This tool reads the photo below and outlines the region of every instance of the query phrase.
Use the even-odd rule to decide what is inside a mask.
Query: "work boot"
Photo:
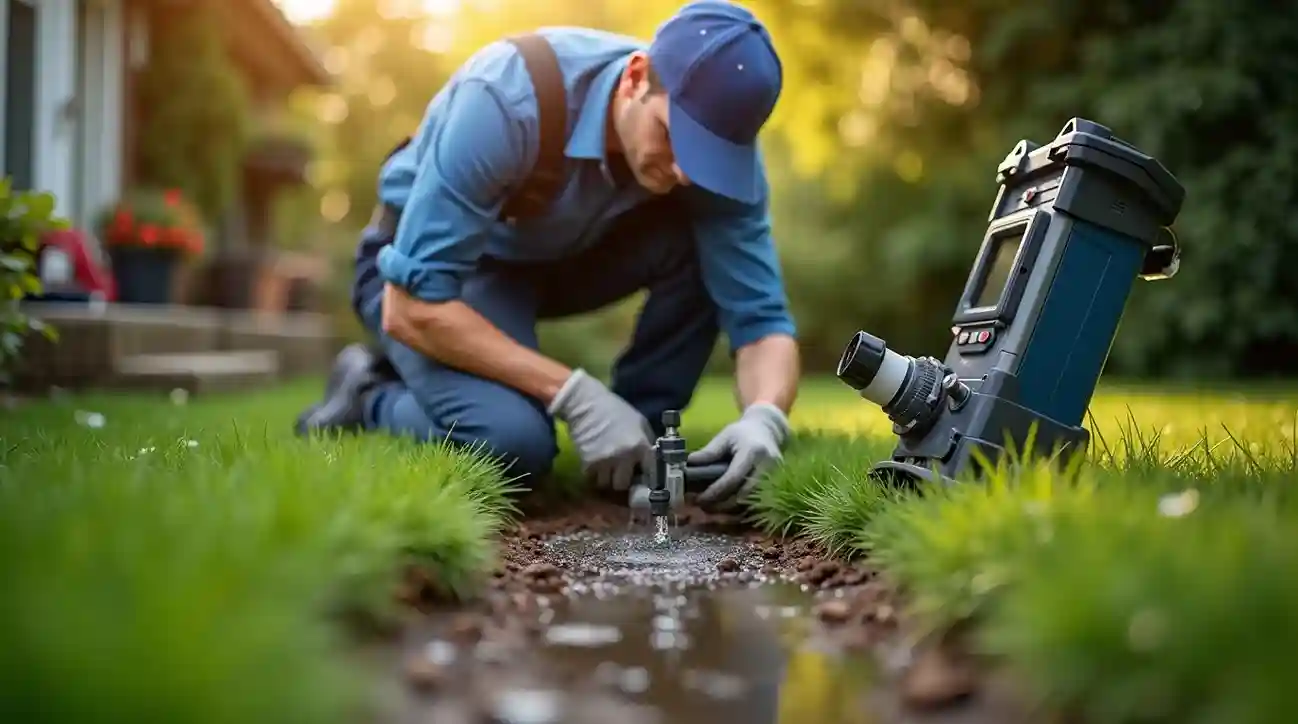
[[[327,382],[323,401],[310,407],[299,416],[295,425],[295,434],[305,436],[313,432],[356,432],[362,428],[364,415],[364,401],[367,393],[381,382],[397,378],[395,371],[385,359],[363,344],[357,343],[346,346],[337,356]]]

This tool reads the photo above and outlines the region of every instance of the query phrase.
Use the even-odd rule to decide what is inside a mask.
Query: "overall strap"
[[[536,162],[530,174],[513,193],[502,209],[501,218],[508,221],[542,215],[562,190],[565,166],[564,157],[567,135],[567,102],[565,85],[557,57],[550,43],[539,34],[524,34],[508,39],[519,51],[524,61],[537,97],[539,124],[539,148]]]
[[[528,177],[513,191],[501,210],[500,220],[511,221],[543,215],[562,189],[565,168],[564,157],[567,135],[567,109],[566,88],[557,57],[550,43],[538,34],[524,34],[507,39],[520,52],[534,88],[538,105],[539,127],[539,147],[537,159]],[[414,140],[408,136],[400,141],[388,154],[388,158],[407,147]]]

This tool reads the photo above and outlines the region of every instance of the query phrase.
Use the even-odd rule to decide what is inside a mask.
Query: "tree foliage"
[[[776,195],[774,215],[789,287],[810,369],[830,369],[853,330],[865,328],[910,354],[942,354],[949,341],[949,319],[982,237],[995,195],[994,167],[1020,138],[1048,142],[1073,115],[1092,118],[1163,162],[1188,189],[1176,230],[1185,251],[1181,273],[1166,283],[1137,282],[1107,367],[1109,374],[1214,377],[1285,373],[1298,342],[1298,284],[1294,284],[1298,226],[1291,208],[1298,189],[1298,107],[1291,79],[1298,64],[1298,21],[1257,0],[1098,0],[1093,3],[907,0],[751,0],[745,3],[768,23],[784,61],[786,89],[765,137]],[[383,18],[385,3],[345,0],[316,31],[348,59],[344,89],[347,119],[327,125],[335,141],[326,188],[343,188],[353,201],[347,221],[354,230],[368,217],[378,162],[399,134],[412,129],[429,98],[464,57],[492,39],[545,24],[578,24],[648,36],[680,3],[557,0],[543,4],[512,0],[465,4],[455,16]],[[410,36],[448,39],[446,45],[421,49]],[[397,95],[385,104],[375,103],[374,90],[395,86]],[[624,314],[610,324],[624,334],[632,318]]]
[[[182,12],[165,12],[152,26],[163,30],[152,35],[149,61],[139,79],[140,127],[139,140],[140,183],[151,187],[179,189],[200,208],[209,224],[227,209],[236,194],[251,127],[251,97],[237,68],[227,53],[222,34],[224,27],[207,1],[188,4]]]

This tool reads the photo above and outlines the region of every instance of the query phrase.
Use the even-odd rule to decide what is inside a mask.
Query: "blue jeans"
[[[515,263],[486,258],[463,285],[462,300],[520,344],[537,349],[536,321],[562,318],[598,310],[645,289],[648,293],[630,341],[613,363],[611,389],[644,415],[660,435],[662,412],[668,409],[685,409],[692,398],[719,335],[716,308],[702,281],[692,227],[667,196],[632,210],[616,220],[603,241],[575,258],[543,263]],[[370,280],[355,290],[356,305],[362,324],[378,338],[381,348],[402,379],[379,386],[366,401],[365,429],[428,441],[448,440],[453,444],[477,446],[508,465],[508,476],[541,476],[550,472],[557,450],[554,422],[540,401],[499,383],[448,367],[385,335],[381,329],[382,284],[373,276],[372,255],[385,240],[376,238],[375,230],[367,228],[358,257],[358,278]]]

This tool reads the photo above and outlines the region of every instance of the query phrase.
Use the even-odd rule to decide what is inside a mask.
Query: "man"
[[[557,162],[546,155],[543,111],[552,98],[513,42],[492,43],[468,60],[431,102],[417,134],[387,160],[378,179],[382,208],[358,247],[354,306],[364,325],[376,335],[385,361],[358,344],[340,353],[322,403],[302,414],[298,430],[359,429],[474,446],[509,464],[508,474],[530,478],[547,475],[556,454],[555,420],[564,422],[584,470],[600,487],[627,490],[638,467],[649,463],[664,409],[686,409],[721,330],[726,333],[735,362],[740,417],[689,459],[690,464],[731,460],[727,473],[698,497],[708,509],[731,510],[749,493],[759,470],[780,460],[800,371],[799,354],[768,218],[768,188],[755,140],[781,93],[782,70],[768,32],[747,9],[719,0],[689,2],[660,27],[651,43],[583,28],[541,30],[562,79],[567,124]],[[641,290],[649,292],[629,345],[616,360],[610,385],[537,352],[536,321],[597,310]],[[500,218],[510,196],[548,158],[563,176],[543,214],[520,221]]]

